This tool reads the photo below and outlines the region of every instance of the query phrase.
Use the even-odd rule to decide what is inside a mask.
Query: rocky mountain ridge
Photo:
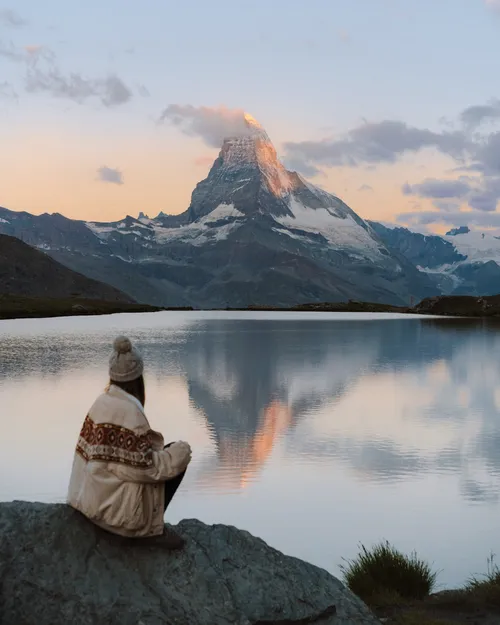
[[[92,223],[70,220],[58,214],[37,216],[0,209],[0,232],[16,236],[45,252],[63,264],[92,278],[103,280],[141,302],[153,305],[211,307],[262,305],[291,306],[307,302],[355,299],[404,305],[412,298],[419,300],[434,293],[432,280],[397,250],[388,247],[371,225],[362,219],[340,199],[307,182],[297,173],[287,171],[279,161],[274,147],[262,127],[248,115],[246,133],[226,139],[207,177],[195,187],[188,210],[179,215],[160,214],[152,220],[143,213],[137,218],[129,216],[115,223]]]
[[[495,295],[500,293],[500,238],[489,232],[472,231],[466,226],[451,229],[445,236],[419,234],[402,227],[391,227],[374,222],[369,222],[374,229],[387,246],[396,252],[400,253],[423,273],[427,274],[435,284],[436,294],[453,295],[472,295],[476,296]]]

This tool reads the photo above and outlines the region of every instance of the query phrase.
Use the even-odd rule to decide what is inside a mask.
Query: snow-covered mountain
[[[353,299],[402,304],[433,293],[433,283],[426,273],[418,270],[404,255],[388,246],[370,224],[363,220],[340,199],[308,183],[297,173],[287,171],[280,162],[272,142],[257,121],[247,114],[245,129],[239,136],[227,137],[207,177],[195,187],[188,210],[179,215],[160,214],[152,219],[143,214],[111,223],[89,223],[69,220],[58,214],[36,216],[0,209],[0,232],[14,235],[43,250],[64,264],[91,277],[99,278],[128,293],[137,300],[160,305],[191,305],[204,307],[262,305],[287,305],[315,301],[341,301]]]
[[[102,240],[106,240],[114,233],[146,238],[158,243],[185,241],[197,246],[226,239],[250,219],[273,218],[267,222],[272,231],[299,240],[314,235],[321,235],[337,249],[352,253],[356,257],[365,257],[371,260],[382,259],[387,255],[384,246],[368,225],[339,199],[306,182],[299,174],[287,171],[279,161],[274,147],[266,133],[256,120],[247,114],[248,134],[226,139],[219,155],[212,167],[207,178],[198,184],[193,192],[190,207],[180,217],[161,214],[152,220],[142,214],[136,221],[128,219],[114,224],[87,223],[88,227]]]
[[[467,226],[450,230],[443,238],[451,244],[460,255],[465,256],[464,263],[483,263],[491,261],[500,262],[500,237],[495,236],[487,232],[471,231]]]
[[[492,295],[500,293],[500,238],[488,232],[472,231],[466,226],[452,229],[444,236],[419,234],[402,227],[389,227],[373,222],[369,223],[389,248],[402,254],[420,270],[428,275],[435,283],[440,292],[446,294]]]

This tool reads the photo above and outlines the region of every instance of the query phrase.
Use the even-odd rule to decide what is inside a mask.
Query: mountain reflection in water
[[[216,454],[204,454],[197,466],[196,485],[204,489],[239,489],[256,479],[277,445],[283,455],[294,458],[297,463],[318,463],[326,461],[350,472],[357,479],[373,482],[413,479],[428,473],[459,473],[461,495],[470,502],[496,502],[500,464],[500,412],[499,359],[500,335],[497,324],[489,322],[443,319],[363,320],[355,317],[349,321],[330,321],[326,319],[189,319],[152,328],[143,322],[129,332],[145,352],[149,382],[161,389],[167,379],[180,376],[186,386],[190,408],[204,419]],[[3,327],[0,381],[5,386],[24,377],[63,381],[68,373],[85,378],[103,370],[103,384],[110,339],[108,329],[95,324],[90,332],[69,331],[10,333]],[[159,413],[158,401],[149,400],[148,412]]]
[[[76,437],[87,409],[106,383],[109,348],[115,334],[126,333],[139,344],[147,364],[147,412],[153,428],[163,431],[168,441],[183,437],[193,445],[193,461],[185,480],[167,515],[172,523],[184,517],[233,524],[257,534],[277,548],[337,573],[342,557],[353,557],[361,540],[365,545],[387,537],[405,552],[415,549],[442,569],[441,584],[460,584],[470,574],[483,572],[487,555],[497,548],[500,475],[500,335],[498,323],[478,321],[399,318],[384,319],[376,315],[307,315],[256,313],[161,313],[152,315],[122,315],[92,318],[0,322],[0,425],[6,441],[0,455],[0,500],[20,499],[64,501]]]

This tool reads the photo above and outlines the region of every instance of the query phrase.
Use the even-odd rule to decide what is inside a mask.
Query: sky
[[[500,232],[500,0],[210,0],[141,0],[88,0],[84,3],[65,0],[11,0],[11,4],[0,4],[0,170],[2,174],[0,206],[36,214],[58,212],[72,218],[107,222],[136,214],[180,213],[188,208],[192,189],[207,173],[220,148],[219,141],[248,112],[264,126],[285,165],[342,198],[363,218],[404,225],[420,231],[442,232],[459,225]]]

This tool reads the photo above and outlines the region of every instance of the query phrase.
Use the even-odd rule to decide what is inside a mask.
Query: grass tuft
[[[465,586],[465,591],[475,599],[490,605],[500,607],[500,569],[495,562],[495,554],[491,553],[487,561],[487,573],[480,577],[472,576],[467,582]]]
[[[432,571],[428,563],[418,558],[414,552],[409,556],[400,552],[388,542],[382,542],[369,550],[363,544],[355,560],[344,560],[345,564],[340,567],[346,583],[353,592],[371,606],[378,606],[390,604],[394,605],[402,601],[425,599],[435,588],[437,573]]]

